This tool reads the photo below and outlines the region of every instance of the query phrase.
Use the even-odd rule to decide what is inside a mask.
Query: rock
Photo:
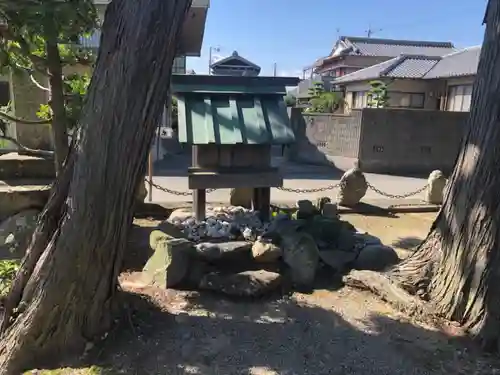
[[[281,248],[270,241],[267,241],[263,239],[258,239],[260,240],[255,241],[252,247],[251,252],[252,250],[252,255],[256,262],[263,263],[272,263],[278,260],[282,256],[282,252]]]
[[[151,233],[150,238],[150,245],[154,252],[143,268],[143,281],[148,285],[154,285],[163,288],[169,288],[177,285],[181,283],[187,275],[193,258],[195,253],[195,249],[192,242],[184,238],[174,238],[157,230]]]
[[[208,261],[228,260],[237,261],[242,259],[246,260],[250,258],[252,243],[244,241],[231,241],[229,242],[214,243],[206,242],[200,243],[195,246],[197,255],[201,259]]]
[[[372,245],[382,245],[381,241],[378,237],[371,235],[367,233],[356,233],[353,235],[357,243],[361,243],[365,246]]]
[[[327,265],[336,271],[341,272],[346,269],[348,265],[355,261],[358,255],[358,251],[352,251],[330,250],[320,250],[319,255],[320,259]]]
[[[252,208],[253,192],[253,188],[233,188],[230,192],[230,204],[233,206],[238,206],[250,209]]]
[[[195,217],[191,209],[185,208],[180,208],[173,211],[172,212],[167,220],[167,222],[172,223],[176,225],[178,225],[190,218],[191,218]]]
[[[6,219],[0,223],[0,259],[21,259],[24,255],[32,235],[36,227],[39,211],[37,210],[27,210],[18,213]]]
[[[426,202],[433,204],[439,205],[443,203],[444,195],[444,191],[446,186],[447,180],[443,173],[439,170],[435,170],[430,173],[427,183],[426,193],[425,194],[425,198]]]
[[[339,191],[337,195],[337,204],[344,206],[353,206],[360,202],[367,192],[368,186],[366,179],[364,175],[360,169],[355,167],[345,172],[340,181],[340,187]]]
[[[328,202],[328,203],[323,204],[321,212],[322,216],[328,218],[339,218],[338,209],[337,204]]]
[[[187,240],[187,235],[180,230],[177,226],[168,221],[164,221],[158,225],[156,229],[171,238],[186,238]]]
[[[323,208],[326,203],[331,203],[331,199],[328,197],[321,197],[316,200],[316,204],[315,206],[317,210],[317,212],[322,212]]]
[[[245,240],[250,241],[254,239],[255,235],[255,234],[252,230],[252,229],[247,227],[243,230],[242,235]]]
[[[315,277],[319,259],[319,250],[313,238],[308,233],[302,232],[295,232],[283,237],[282,241],[283,259],[285,263],[289,266],[292,282],[298,286],[309,287],[313,284]]]
[[[194,290],[197,289],[201,281],[206,274],[211,271],[210,265],[200,259],[192,259],[188,268],[187,274],[185,276],[182,280],[182,285]]]
[[[297,210],[294,215],[294,219],[306,219],[313,216],[318,212],[316,208],[310,200],[298,200],[296,206],[297,204]]]
[[[354,264],[354,268],[358,270],[383,271],[394,265],[399,261],[399,257],[393,248],[384,245],[378,244],[373,244],[365,247],[361,250]]]
[[[258,297],[276,290],[281,284],[282,279],[280,274],[263,270],[249,271],[234,274],[224,274],[216,272],[209,273],[202,278],[199,287],[201,289],[219,292],[230,296],[249,297]]]

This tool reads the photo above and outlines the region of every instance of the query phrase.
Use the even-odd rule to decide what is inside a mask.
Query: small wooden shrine
[[[294,142],[295,138],[284,101],[287,86],[297,86],[299,78],[269,77],[209,76],[205,75],[173,75],[172,80],[172,89],[178,100],[178,112],[179,142],[192,146],[192,166],[188,171],[189,188],[193,190],[193,207],[198,220],[205,219],[206,190],[226,188],[253,188],[253,208],[261,213],[263,220],[268,217],[270,209],[270,187],[282,187],[283,179],[278,168],[271,167],[271,145],[286,145]]]

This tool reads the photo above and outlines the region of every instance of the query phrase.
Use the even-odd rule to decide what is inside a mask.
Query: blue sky
[[[262,67],[262,75],[272,75],[275,62],[279,75],[297,75],[304,67],[313,63],[317,58],[328,55],[338,35],[364,36],[369,27],[376,31],[372,37],[400,39],[450,41],[459,47],[463,47],[481,44],[484,30],[482,23],[487,0],[274,0],[211,0],[206,27],[201,58],[190,57],[187,62],[188,69],[193,69],[199,74],[208,73],[209,47],[220,47],[220,52],[213,52],[215,58],[226,57],[236,50],[244,57]]]

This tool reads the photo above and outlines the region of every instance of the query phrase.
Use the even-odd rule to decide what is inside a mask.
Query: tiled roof
[[[400,61],[389,68],[386,72],[382,72],[381,74],[389,77],[400,78],[420,78],[432,69],[440,59],[439,57],[415,56],[403,56],[399,57]]]
[[[457,51],[451,42],[422,41],[402,40],[361,37],[341,36],[336,42],[329,56],[322,57],[313,64],[317,67],[330,60],[340,56],[354,55],[359,56],[370,56],[385,57],[389,58],[404,55],[443,56]]]
[[[376,56],[395,57],[403,54],[408,55],[442,56],[450,53],[456,51],[456,50],[451,42],[419,41],[404,40],[384,39],[360,37],[354,37],[344,36],[339,39],[349,46],[352,46],[352,50],[349,54],[372,56]]]
[[[478,67],[481,49],[481,46],[473,46],[442,57],[442,59],[426,74],[424,78],[432,79],[433,78],[460,77],[458,76],[476,75]]]
[[[397,57],[386,61],[338,78],[333,82],[337,84],[375,79],[386,77],[392,78],[425,79],[432,79],[456,77],[476,74],[480,52],[480,47],[472,47],[443,56],[401,55]]]

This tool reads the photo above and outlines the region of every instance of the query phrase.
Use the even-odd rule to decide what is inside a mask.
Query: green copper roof
[[[287,111],[283,98],[288,84],[293,85],[295,79],[268,77],[242,77],[185,75],[173,77],[173,90],[178,100],[178,109],[179,141],[183,143],[198,145],[203,144],[288,144],[294,142],[295,138],[291,128]]]

